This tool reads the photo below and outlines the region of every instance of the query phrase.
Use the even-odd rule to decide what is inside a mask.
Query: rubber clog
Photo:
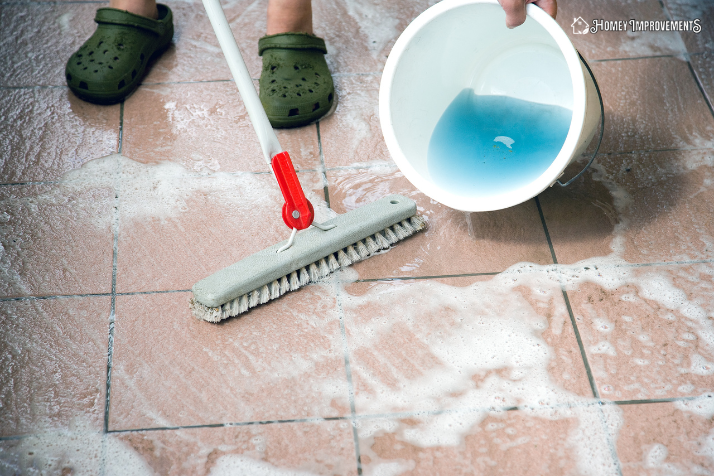
[[[157,20],[133,14],[129,12],[112,8],[99,8],[94,19],[98,25],[97,30],[70,58],[67,64],[65,73],[68,86],[80,99],[99,104],[110,104],[122,101],[139,85],[149,61],[154,55],[159,54],[170,44],[173,36],[172,11],[165,5],[157,4],[158,14]]]
[[[305,33],[283,33],[264,37],[259,40],[259,53],[263,58],[263,65],[259,85],[259,96],[272,126],[276,128],[286,128],[303,126],[315,122],[333,111],[337,103],[332,77],[324,57],[327,52],[324,40],[316,36]]]

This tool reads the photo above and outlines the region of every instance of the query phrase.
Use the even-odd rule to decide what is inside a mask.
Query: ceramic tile
[[[352,432],[349,423],[341,421],[258,425],[235,427],[185,429],[166,431],[145,431],[104,435],[100,433],[82,432],[47,433],[16,440],[0,441],[0,466],[4,474],[34,474],[39,467],[47,474],[103,474],[110,476],[159,474],[164,475],[207,474],[216,475],[357,475],[357,469]]]
[[[434,276],[470,273],[499,272],[518,262],[528,261],[540,264],[551,263],[551,256],[535,204],[531,201],[502,211],[469,214],[451,209],[431,200],[416,190],[395,167],[380,167],[376,168],[353,170],[330,170],[327,174],[331,208],[338,213],[343,213],[393,193],[398,193],[416,200],[418,214],[427,220],[427,229],[397,245],[387,253],[372,257],[353,266],[362,279],[393,277]]]
[[[595,381],[602,397],[610,400],[655,399],[698,395],[714,389],[711,376],[714,372],[714,350],[711,345],[712,325],[710,317],[714,311],[714,268],[711,263],[685,266],[611,267],[600,265],[572,271],[568,294]]]
[[[197,172],[270,171],[263,157],[257,137],[235,86],[232,82],[159,85],[143,85],[125,104],[122,154],[140,162],[153,164],[164,161],[171,161]],[[321,166],[315,124],[303,128],[277,131],[277,135],[283,148],[289,152],[296,169],[317,169]]]
[[[82,181],[87,176],[77,175],[77,181],[51,185],[7,186],[0,188],[0,243],[4,252],[0,256],[0,296],[7,297],[39,295],[106,293],[111,292],[112,266],[112,233],[111,229],[113,194],[111,186]]]
[[[590,60],[624,58],[678,54],[685,52],[685,47],[677,32],[647,31],[600,31],[596,33],[576,34],[573,25],[574,19],[581,18],[590,26],[594,26],[594,20],[618,21],[641,20],[666,20],[667,18],[658,0],[630,0],[626,1],[612,0],[583,0],[575,2],[563,2],[558,4],[557,21],[577,48],[586,59]]]
[[[189,0],[167,2],[174,15],[174,42],[153,65],[143,80],[144,83],[188,81],[208,81],[232,79],[231,75],[201,1]],[[259,78],[262,62],[258,54],[258,39],[265,34],[266,22],[267,0],[252,2],[244,0],[236,0],[222,5],[242,55],[252,77]]]
[[[367,166],[393,163],[383,138],[379,121],[378,105],[379,85],[382,75],[335,77],[336,90],[338,104],[334,114],[320,121],[320,136],[326,168],[346,166]]]
[[[615,475],[617,468],[608,440],[608,428],[600,409],[590,407],[551,411],[519,411],[455,414],[447,421],[439,421],[443,416],[421,416],[391,420],[359,420],[358,427],[362,467],[364,475],[397,474],[424,475],[460,475],[487,474],[491,475],[542,474],[554,475],[581,474]]]
[[[67,88],[49,88],[45,89],[20,89],[4,91],[0,96],[0,143],[2,147],[0,158],[0,182],[4,183],[55,180],[68,171],[79,167],[88,160],[115,152],[118,148],[120,109],[118,105],[106,107],[89,104],[77,98]]]
[[[336,417],[350,413],[339,322],[332,287],[329,283],[306,287],[221,324],[214,324],[198,320],[191,315],[188,306],[190,293],[177,293],[119,296],[117,302],[111,397],[110,429],[114,430],[305,418]]]
[[[700,19],[701,30],[698,34],[693,31],[687,31],[679,32],[686,45],[689,53],[714,50],[714,6],[706,0],[663,0],[672,19],[691,21],[696,19]]]
[[[0,48],[5,53],[0,58],[0,86],[24,86],[47,85],[62,86],[66,84],[64,74],[66,62],[74,51],[95,31],[96,25],[93,20],[98,4],[71,3],[65,4],[27,4],[4,5],[0,12],[0,30],[13,33],[1,35]]]
[[[710,450],[714,436],[712,429],[712,416],[714,412],[711,395],[700,400],[689,402],[663,403],[640,405],[623,405],[621,409],[624,420],[617,443],[617,449],[621,462],[623,475],[695,474],[709,474],[714,472],[714,463],[711,458]]]
[[[714,192],[711,188],[714,151],[710,150],[659,152],[598,156],[590,171],[567,188],[553,187],[539,197],[558,262],[566,264],[584,261],[596,262],[605,256],[633,263],[704,259],[711,258],[714,250],[714,225],[709,218],[710,205],[714,199]]]
[[[170,475],[197,474],[233,474],[258,475],[262,474],[337,475],[357,475],[357,470],[351,423],[344,421],[317,422],[256,425],[211,429],[183,429],[175,431],[153,431],[119,434],[114,437],[114,441],[130,451],[136,458],[140,458],[155,474]],[[107,466],[113,469],[116,460],[112,460]]]
[[[324,38],[328,49],[327,61],[332,73],[360,73],[381,71],[395,41],[411,21],[430,6],[438,2],[433,0],[378,2],[371,0],[360,0],[352,2],[343,2],[332,0],[316,0],[313,4],[313,19],[315,34]]]
[[[605,132],[601,152],[626,152],[640,150],[711,147],[714,133],[714,120],[685,61],[675,58],[651,58],[645,59],[596,63],[592,65],[603,95],[605,110]]]
[[[67,430],[81,431],[102,430],[104,416],[105,388],[110,301],[109,297],[95,297],[1,302],[0,308],[0,436]]]
[[[184,169],[172,164],[145,166],[128,160],[125,170],[133,176],[123,183],[120,201],[120,227],[117,272],[117,288],[120,292],[189,289],[199,280],[251,254],[288,238],[290,231],[283,222],[281,211],[284,201],[273,176],[268,174],[217,174],[201,177],[188,177]],[[323,183],[321,173],[298,173],[308,199],[313,203],[318,223],[330,215],[324,204]]]
[[[357,413],[361,415],[380,414],[391,412],[457,410],[467,408],[499,408],[522,405],[537,407],[585,400],[592,395],[578,347],[558,282],[549,278],[546,273],[530,272],[526,268],[491,277],[458,278],[370,283],[357,283],[347,286],[342,298]]]

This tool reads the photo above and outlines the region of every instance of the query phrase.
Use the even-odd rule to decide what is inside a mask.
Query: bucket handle
[[[570,185],[575,180],[581,176],[591,165],[597,155],[603,139],[605,121],[604,114],[604,107],[601,92],[597,81],[590,67],[578,50],[578,55],[591,77],[595,86],[600,104],[601,119],[599,139],[598,140],[597,146],[586,166],[576,175],[566,182],[564,183],[557,179],[556,183],[563,187]]]

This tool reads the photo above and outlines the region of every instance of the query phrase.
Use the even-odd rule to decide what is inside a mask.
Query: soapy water
[[[373,304],[380,310],[389,304],[416,301],[420,304],[363,328],[350,328],[350,351],[355,355],[401,326],[435,358],[436,365],[423,366],[416,375],[402,375],[403,388],[396,388],[368,373],[353,360],[353,375],[369,382],[370,394],[366,400],[357,395],[359,413],[382,414],[411,407],[423,412],[442,410],[447,412],[417,419],[407,426],[394,419],[357,421],[363,453],[372,457],[369,474],[400,474],[409,468],[374,454],[370,442],[381,434],[392,432],[400,439],[423,448],[458,445],[491,413],[491,408],[518,406],[522,411],[543,419],[576,418],[579,424],[567,437],[569,450],[575,457],[581,474],[615,474],[617,469],[612,450],[622,419],[618,406],[594,406],[593,400],[564,389],[551,378],[548,366],[555,354],[540,335],[547,329],[569,324],[561,310],[547,320],[544,316],[548,301],[557,297],[561,286],[572,289],[582,283],[591,282],[610,290],[629,284],[635,285],[641,297],[659,302],[693,322],[692,330],[707,347],[709,361],[714,351],[714,333],[706,311],[696,302],[692,301],[665,276],[639,274],[622,259],[621,233],[629,226],[623,214],[631,200],[625,191],[608,182],[618,216],[611,256],[589,259],[587,265],[557,266],[518,264],[490,279],[462,288],[426,281],[391,287],[387,293],[381,283],[364,295],[346,297],[345,308],[356,309]],[[151,209],[168,219],[182,212],[183,198],[176,196],[171,184],[200,178],[174,165],[147,166],[114,156],[124,169],[146,179],[146,186],[156,191],[151,206],[139,207],[131,215],[135,218],[151,216]],[[81,188],[102,180],[113,183],[115,170],[106,159],[68,177],[61,185]],[[273,474],[293,474],[260,462],[252,466],[251,458],[237,457],[220,461],[215,468],[218,473],[241,467]],[[438,338],[429,334],[429,327],[419,323],[442,308],[452,309],[451,319]],[[33,446],[38,457],[54,458],[61,445],[35,445],[37,436],[24,439],[23,450]],[[258,198],[254,176],[219,176],[240,182]],[[346,283],[358,278],[353,270],[349,270],[339,276]],[[472,377],[482,372],[493,372],[477,386]],[[211,182],[197,182],[188,188],[198,193]],[[389,356],[377,356],[384,364],[398,370],[397,362],[390,362]],[[318,353],[310,356],[317,361],[325,357]],[[142,465],[137,463],[137,474],[144,474]],[[692,361],[691,373],[696,373],[697,365]],[[505,146],[509,137],[503,136],[500,143]],[[652,459],[660,458],[656,447]],[[611,350],[602,346],[604,354]]]
[[[572,111],[558,106],[539,104],[510,97],[477,95],[468,87],[461,91],[448,107],[436,125],[429,143],[427,157],[428,170],[433,181],[445,190],[465,196],[482,197],[505,193],[529,184],[540,176],[553,162],[562,148],[571,123]]]

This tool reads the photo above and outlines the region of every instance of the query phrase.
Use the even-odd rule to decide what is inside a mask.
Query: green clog
[[[259,84],[260,98],[272,126],[278,128],[299,127],[316,121],[334,110],[337,102],[332,78],[324,57],[327,52],[324,40],[308,33],[283,33],[264,37],[259,40],[259,53],[263,58],[263,66]]]
[[[98,24],[97,30],[70,58],[66,67],[66,78],[68,86],[80,99],[99,104],[110,104],[122,101],[139,85],[149,60],[169,46],[173,36],[172,12],[166,5],[157,4],[159,16],[156,20],[113,8],[99,8],[94,21]]]

